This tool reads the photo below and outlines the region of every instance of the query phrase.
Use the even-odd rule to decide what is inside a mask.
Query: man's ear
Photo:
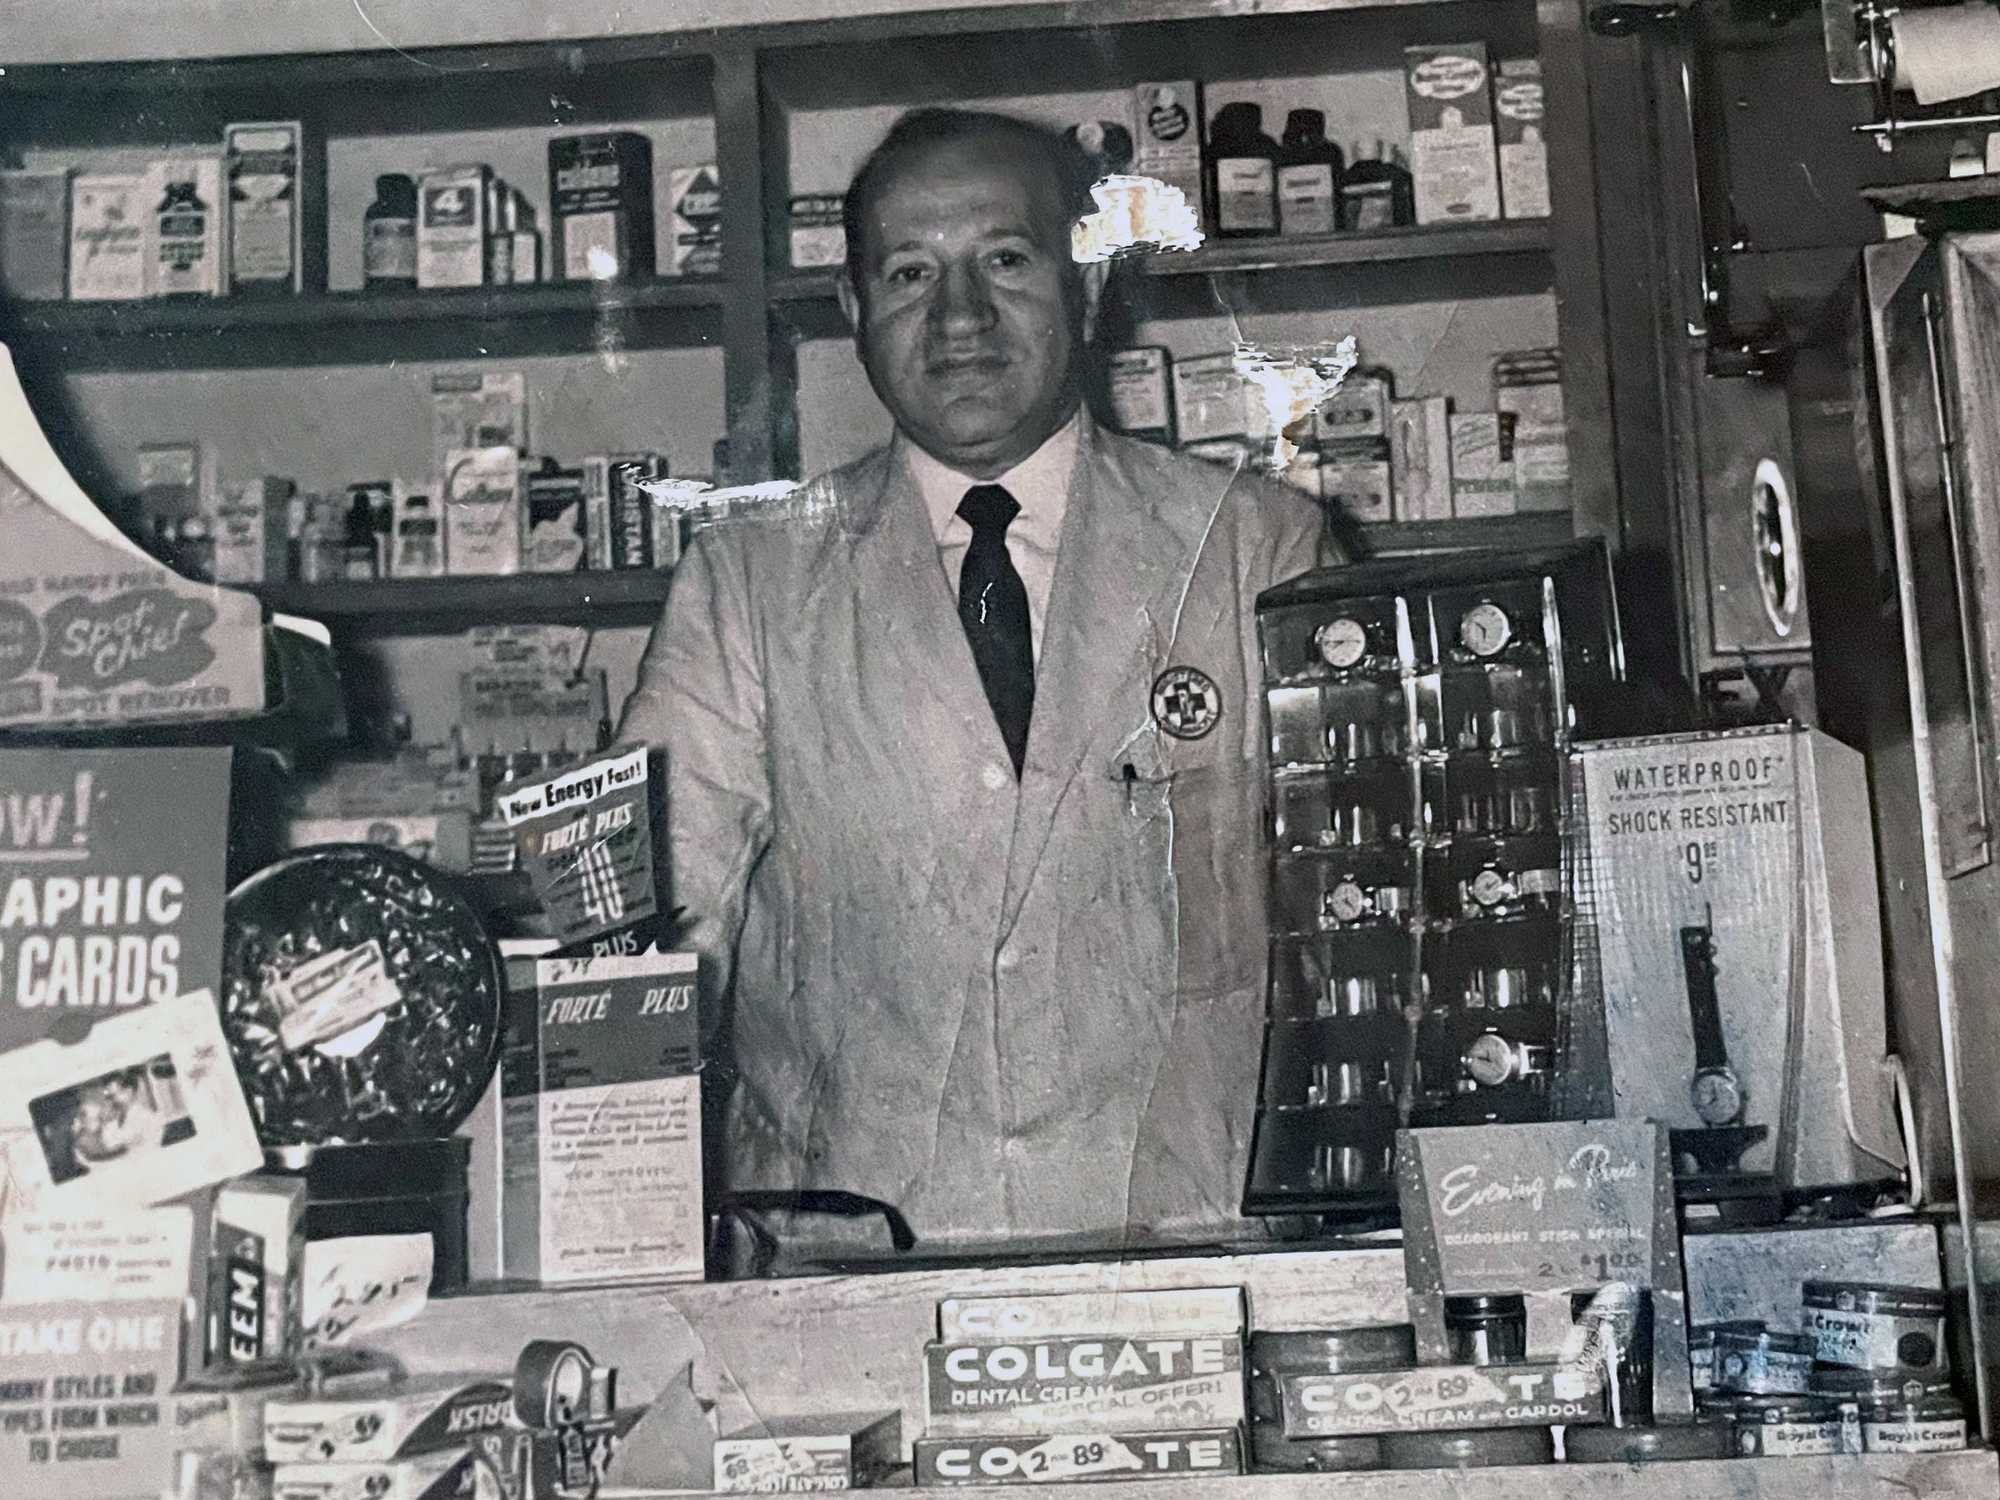
[[[836,295],[841,311],[851,330],[858,339],[862,328],[862,310],[859,295],[854,286],[851,274],[843,270],[836,280]]]
[[[1080,269],[1085,308],[1083,332],[1086,346],[1095,339],[1097,320],[1102,296],[1110,269],[1110,262],[1101,260],[1084,264]]]

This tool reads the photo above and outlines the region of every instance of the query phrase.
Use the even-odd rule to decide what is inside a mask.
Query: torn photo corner
[[[158,1204],[259,1168],[264,1157],[222,1030],[212,993],[205,988],[105,1019],[74,1045],[42,1040],[0,1056],[0,1217]]]

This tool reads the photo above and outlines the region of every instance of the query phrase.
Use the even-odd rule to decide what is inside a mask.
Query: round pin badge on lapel
[[[1151,691],[1151,711],[1155,722],[1167,735],[1184,740],[1197,740],[1207,735],[1219,721],[1222,713],[1222,696],[1213,679],[1198,669],[1186,666],[1174,666],[1161,673],[1153,683]]]

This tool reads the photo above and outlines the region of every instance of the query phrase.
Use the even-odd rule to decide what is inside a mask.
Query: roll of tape
[[[590,1373],[595,1363],[587,1350],[577,1343],[559,1340],[535,1340],[525,1345],[515,1367],[514,1404],[517,1417],[528,1427],[546,1430],[578,1418],[583,1414],[590,1385]]]

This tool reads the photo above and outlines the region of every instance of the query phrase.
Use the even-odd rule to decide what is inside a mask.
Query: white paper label
[[[386,961],[379,940],[372,939],[357,947],[332,951],[302,965],[269,985],[270,997],[281,1013],[279,1040],[288,1053],[315,1046],[330,1057],[354,1057],[380,1034],[382,1014],[402,1000],[401,990],[386,973]]]

